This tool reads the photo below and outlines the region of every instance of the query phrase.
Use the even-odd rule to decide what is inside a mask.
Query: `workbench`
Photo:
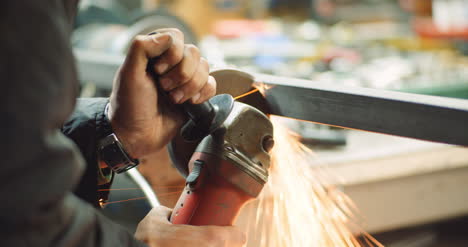
[[[348,131],[348,144],[342,148],[322,150],[318,149],[314,150],[321,166],[326,166],[329,171],[337,177],[337,183],[356,204],[360,210],[365,220],[364,228],[370,232],[381,232],[411,226],[419,225],[461,216],[468,215],[468,148],[429,142],[359,131]]]

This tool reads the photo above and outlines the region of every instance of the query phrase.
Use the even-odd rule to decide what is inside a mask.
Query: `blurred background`
[[[339,85],[365,87],[468,99],[468,1],[464,0],[197,0],[82,0],[72,40],[81,79],[81,97],[107,96],[111,90],[113,76],[123,59],[129,44],[135,35],[148,33],[157,28],[174,27],[184,31],[186,42],[198,45],[213,68],[236,68],[249,72],[257,72],[305,79]],[[468,150],[463,148],[371,133],[343,129],[293,120],[283,120],[286,124],[300,135],[302,142],[314,149],[318,165],[324,165],[340,178],[336,183],[351,197],[362,212],[364,228],[372,233],[387,246],[468,246]],[[153,166],[144,164],[139,170],[157,193],[162,204],[172,207],[179,195],[166,188],[184,183],[182,177],[171,167],[155,170]],[[132,230],[149,208],[146,202],[135,201],[108,205],[106,211]],[[111,200],[117,201],[140,196],[137,192],[111,192]],[[117,177],[114,187],[131,188],[134,178]],[[158,163],[170,163],[167,154],[159,154]]]

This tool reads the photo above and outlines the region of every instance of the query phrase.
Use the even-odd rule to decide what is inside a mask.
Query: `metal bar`
[[[468,100],[455,99],[382,90],[341,86],[311,81],[260,74],[253,75],[257,82],[262,82],[273,87],[265,91],[265,96],[272,114],[337,126],[418,139],[444,143],[468,146]]]
[[[437,142],[468,146],[468,100],[462,100],[373,89],[342,86],[311,81],[260,74],[254,74],[256,81],[275,86],[265,92],[266,100],[273,114],[331,125],[419,139]],[[75,54],[81,81],[93,81],[98,87],[110,89],[114,75],[120,65],[124,60],[124,56],[75,49]]]

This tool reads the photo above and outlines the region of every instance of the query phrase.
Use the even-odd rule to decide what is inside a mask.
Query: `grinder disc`
[[[254,80],[253,76],[245,72],[239,70],[231,69],[221,69],[219,70],[215,70],[210,73],[211,77],[212,76],[216,79],[217,83],[217,94],[229,94],[235,97],[243,94],[247,92],[253,88]]]
[[[220,70],[216,70],[210,73],[216,79],[217,83],[217,94],[229,94],[235,97],[242,95],[250,91],[255,89],[256,82],[254,76],[246,72],[234,69],[222,69]],[[268,115],[270,112],[266,101],[260,91],[258,91],[253,93],[246,96],[240,98],[235,100],[249,105],[250,105]]]

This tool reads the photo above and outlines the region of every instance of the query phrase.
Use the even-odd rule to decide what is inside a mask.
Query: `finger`
[[[176,28],[159,28],[161,29],[157,29],[150,33],[150,34],[157,33],[171,33],[171,34],[176,36],[176,38],[178,38],[182,40],[184,40],[184,33],[178,29]]]
[[[125,60],[123,68],[137,72],[145,71],[148,63],[148,59],[160,56],[168,50],[173,46],[174,39],[170,33],[160,33],[148,36],[144,35],[139,35],[133,40],[128,52],[128,54]]]
[[[207,226],[205,232],[205,239],[207,243],[212,243],[212,246],[220,246],[241,247],[246,243],[247,239],[245,233],[240,230],[236,227],[232,226],[225,226],[221,227],[215,226]]]
[[[151,215],[157,218],[159,221],[169,223],[169,219],[172,213],[172,209],[168,208],[164,206],[157,206],[151,210]]]
[[[240,247],[246,244],[247,240],[246,234],[237,227],[232,226],[234,227],[229,227],[226,229],[227,233],[226,239],[233,244],[231,245]]]
[[[186,83],[185,83],[171,91],[170,94],[174,103],[182,103],[191,98],[195,97],[197,101],[200,96],[200,90],[204,87],[208,80],[209,74],[208,69],[208,65],[200,63],[200,64],[197,68],[197,70],[191,79]]]
[[[169,28],[167,29],[160,29],[156,30],[158,33],[171,35],[173,38],[173,42],[171,47],[159,57],[157,62],[154,65],[155,72],[160,75],[164,74],[176,65],[182,61],[184,54],[184,35],[180,30],[176,29]]]
[[[160,77],[161,86],[164,90],[169,91],[182,85],[192,80],[197,69],[204,69],[208,74],[208,64],[203,64],[202,63],[203,67],[199,68],[200,60],[200,53],[197,47],[193,45],[185,45],[184,51],[184,55],[182,61],[174,67],[168,72]]]
[[[216,93],[216,81],[214,77],[210,76],[209,76],[207,82],[199,92],[199,96],[196,95],[191,98],[193,104],[198,104],[202,103],[207,100],[214,96]]]

